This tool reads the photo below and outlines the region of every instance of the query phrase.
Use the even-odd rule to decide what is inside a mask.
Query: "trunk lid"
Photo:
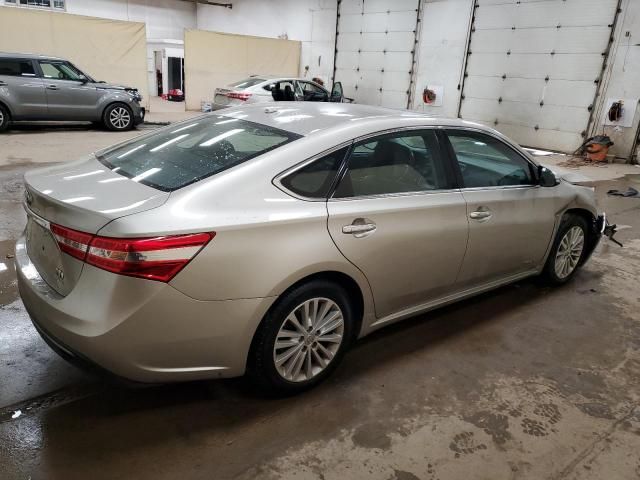
[[[230,89],[222,88],[216,88],[215,90],[214,99],[214,103],[221,105],[225,105],[229,104],[230,100],[227,95],[227,94],[232,91]]]
[[[25,234],[28,254],[42,278],[60,295],[67,295],[74,287],[82,270],[83,262],[67,254],[62,253],[50,228],[51,223],[87,233],[95,234],[105,225],[114,219],[159,207],[167,201],[169,194],[141,184],[129,178],[119,175],[92,157],[88,160],[29,172],[25,176],[25,200],[28,219]]]

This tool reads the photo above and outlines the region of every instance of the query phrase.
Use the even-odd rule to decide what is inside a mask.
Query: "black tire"
[[[120,103],[115,103],[108,106],[105,110],[103,116],[103,123],[109,130],[116,131],[126,131],[134,128],[134,123],[133,112],[127,105]],[[124,121],[128,118],[128,122]]]
[[[354,324],[353,309],[349,301],[347,293],[337,284],[323,280],[314,280],[299,286],[284,294],[265,316],[254,337],[249,355],[247,373],[253,384],[268,394],[290,395],[302,392],[320,383],[336,369],[354,337]],[[343,320],[342,340],[336,352],[326,367],[307,380],[292,381],[285,378],[278,372],[274,355],[274,349],[277,336],[280,329],[287,321],[287,317],[306,301],[316,298],[328,299],[335,303],[341,311]],[[305,349],[315,349],[312,345],[301,347]],[[309,352],[310,358],[313,352]]]
[[[555,285],[561,285],[571,280],[583,263],[589,243],[590,230],[587,222],[583,217],[572,214],[566,214],[562,220],[554,241],[543,271],[542,277],[549,283]],[[582,249],[575,265],[569,273],[565,275],[559,275],[556,265],[559,250],[562,242],[568,232],[575,228],[581,229],[583,237]]]
[[[2,105],[0,105],[0,132],[3,132],[7,130],[10,122],[10,114],[8,110]]]

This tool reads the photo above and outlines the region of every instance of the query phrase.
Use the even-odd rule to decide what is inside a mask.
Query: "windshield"
[[[230,168],[301,137],[297,134],[240,119],[216,115],[198,117],[192,121],[165,128],[154,134],[127,143],[97,155],[98,160],[114,171],[137,182],[165,191],[173,191]]]
[[[229,86],[238,89],[243,89],[251,87],[257,85],[266,81],[265,79],[255,77],[251,77],[240,81],[229,84]]]

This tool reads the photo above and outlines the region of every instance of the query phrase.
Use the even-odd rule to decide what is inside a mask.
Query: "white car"
[[[335,82],[331,93],[322,86],[308,79],[280,77],[252,76],[243,80],[230,84],[225,87],[215,89],[213,110],[252,103],[284,101],[342,102],[344,97],[341,82]]]

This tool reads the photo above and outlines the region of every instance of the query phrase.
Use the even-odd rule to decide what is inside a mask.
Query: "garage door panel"
[[[505,53],[509,50],[513,53],[549,53],[553,50],[557,53],[594,53],[599,54],[605,51],[607,47],[610,30],[608,26],[596,26],[592,27],[581,27],[579,32],[572,28],[550,28],[510,30],[481,30],[474,32],[471,47],[473,53]]]
[[[415,36],[412,32],[400,32],[378,33],[369,33],[362,33],[362,39],[360,45],[361,50],[366,51],[406,51],[412,47]],[[358,46],[354,49],[357,50]]]
[[[593,81],[598,78],[599,73],[602,63],[602,56],[590,54],[578,55],[570,55],[514,54],[510,55],[502,54],[493,54],[473,53],[469,58],[467,71],[475,75],[490,76],[500,76],[504,74],[508,77],[542,78],[549,77],[568,80],[589,80]]]
[[[360,77],[360,73],[354,68],[345,68],[347,69],[337,68],[335,74],[335,80],[341,82],[344,88],[349,85],[354,86],[356,85]]]
[[[586,128],[587,119],[584,115],[585,108],[547,105],[543,106],[521,102],[513,102],[503,101],[502,103],[492,100],[465,98],[461,112],[462,118],[466,120],[477,120],[491,125],[498,119],[497,129],[500,130],[500,123],[506,123],[541,128],[579,133]]]
[[[389,52],[383,55],[383,60],[382,65],[385,70],[400,71],[408,73],[411,69],[412,61],[412,57],[411,53],[407,52]]]
[[[354,96],[358,98],[360,103],[372,105],[380,105],[381,103],[382,95],[378,88],[367,88],[358,86],[357,90],[354,91]]]
[[[551,80],[524,78],[509,78],[505,79],[493,77],[475,77],[468,77],[465,86],[465,98],[475,98],[493,100],[501,98],[505,101],[519,101],[538,104],[543,101],[545,105],[561,105],[586,108],[593,103],[597,87],[596,83],[590,82]]]
[[[368,70],[381,70],[383,64],[385,60],[385,54],[381,52],[361,52],[359,55],[359,60],[357,64],[361,69]]]
[[[499,124],[499,130],[503,133],[523,146],[536,147],[543,145],[545,149],[566,152],[571,152],[575,150],[574,145],[580,145],[584,139],[579,133],[542,129],[536,130],[530,127],[506,124]]]
[[[350,69],[358,66],[360,56],[358,52],[344,51],[338,56],[336,58],[335,62],[336,68],[343,69]]]
[[[568,0],[563,2],[555,1],[547,1],[524,3],[512,5],[481,5],[476,10],[476,18],[475,23],[476,29],[493,29],[498,28],[509,29],[513,27],[520,28],[554,27],[559,25],[563,27],[580,26],[590,26],[595,25],[606,26],[612,23],[617,2],[616,0]]]
[[[402,12],[379,13],[362,15],[363,32],[406,31],[411,31],[415,29],[416,21],[416,15],[415,11],[406,11]]]
[[[359,90],[360,88],[367,89],[374,89],[379,90],[382,85],[382,80],[383,74],[380,70],[374,71],[361,71],[356,83]]]
[[[382,91],[380,99],[380,106],[388,108],[401,109],[406,108],[407,100],[408,97],[406,93],[401,92],[389,91]]]
[[[382,82],[381,87],[384,89],[382,90],[397,91],[406,93],[406,89],[402,87],[409,84],[410,79],[410,75],[405,72],[397,72],[385,71],[381,78]]]
[[[391,12],[402,11],[415,11],[417,8],[417,0],[394,0],[392,3],[387,0],[367,0],[364,4],[364,13],[377,13],[391,11]],[[415,13],[414,15],[414,24],[415,22]]]
[[[363,15],[359,14],[341,14],[339,20],[339,34],[341,35],[344,33],[358,33],[362,31],[363,25]]]
[[[361,48],[362,38],[363,36],[358,32],[343,32],[337,37],[336,41],[336,45],[338,49],[342,52],[357,52]]]
[[[363,7],[364,0],[341,0],[340,5],[340,11],[341,15],[348,14],[361,14]]]

